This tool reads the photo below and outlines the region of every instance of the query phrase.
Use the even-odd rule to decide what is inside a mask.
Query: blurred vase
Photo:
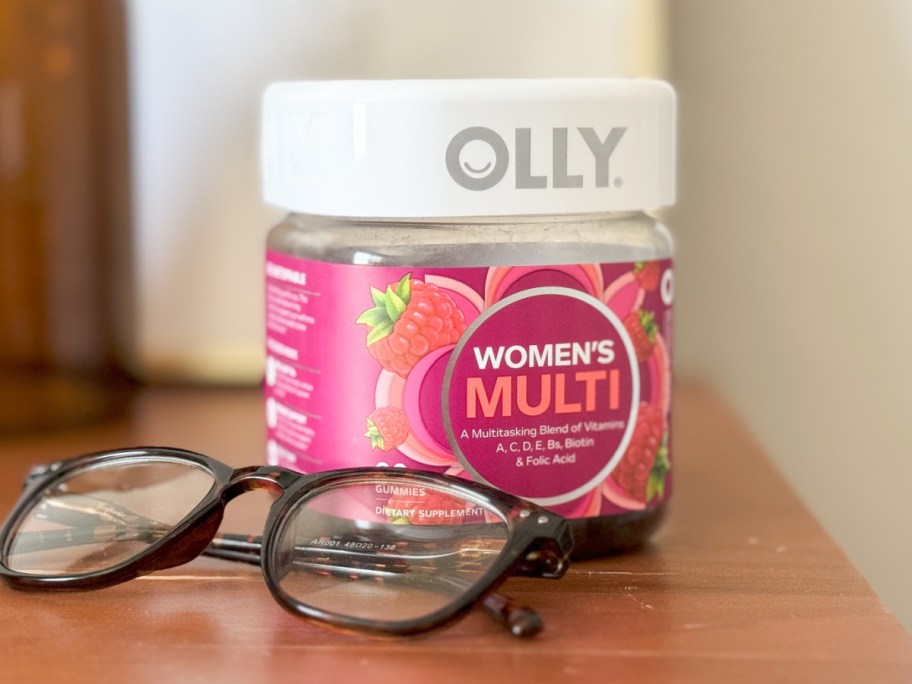
[[[127,201],[123,193],[125,122],[123,92],[122,18],[118,20],[118,3],[111,0],[1,0],[0,5],[0,434],[73,425],[110,416],[124,406],[128,384],[114,363],[111,260],[120,235],[126,235]]]

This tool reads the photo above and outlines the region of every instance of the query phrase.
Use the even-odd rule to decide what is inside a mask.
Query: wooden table
[[[703,388],[682,387],[676,400],[675,493],[671,514],[651,546],[637,553],[577,563],[562,581],[511,579],[503,591],[540,610],[547,630],[529,642],[512,638],[478,612],[449,630],[417,640],[368,639],[337,634],[289,615],[272,600],[256,567],[207,559],[102,591],[70,594],[18,592],[0,585],[0,682],[259,682],[310,681],[363,682],[667,682],[716,681],[755,682],[912,682],[912,640],[787,486],[721,402]],[[251,390],[151,389],[138,394],[127,421],[92,428],[0,440],[0,514],[6,515],[19,493],[28,465],[90,450],[140,444],[167,444],[206,452],[238,466],[262,461],[263,427],[259,393]],[[223,529],[257,530],[269,505],[268,495],[254,492],[231,504]]]

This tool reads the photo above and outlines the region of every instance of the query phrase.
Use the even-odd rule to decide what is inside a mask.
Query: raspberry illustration
[[[637,309],[630,312],[624,319],[624,325],[632,341],[639,362],[645,361],[653,351],[658,327],[654,320],[654,313]]]
[[[405,442],[408,437],[410,430],[406,413],[400,408],[388,406],[376,409],[367,417],[367,430],[365,436],[370,438],[371,448],[389,451],[396,448]]]
[[[361,314],[356,322],[368,326],[367,344],[369,353],[386,369],[405,378],[418,361],[428,353],[440,347],[455,343],[466,328],[464,316],[450,295],[436,285],[412,278],[407,274],[397,283],[391,283],[384,292],[371,287],[374,307]]]
[[[617,465],[610,475],[615,484],[636,500],[645,503],[664,496],[666,474],[670,468],[667,445],[667,436],[663,414],[661,408],[653,404],[642,402],[640,406],[632,438],[622,459]]]
[[[661,278],[661,268],[658,262],[654,261],[640,261],[634,265],[633,273],[641,288],[646,291],[652,291],[658,288]]]

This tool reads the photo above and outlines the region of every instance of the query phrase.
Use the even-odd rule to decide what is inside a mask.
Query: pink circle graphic
[[[527,290],[503,299],[481,314],[466,331],[449,359],[443,386],[444,422],[447,438],[460,463],[477,479],[545,505],[568,503],[598,488],[621,458],[631,437],[640,389],[639,367],[630,339],[617,315],[597,298],[571,288],[544,287]]]

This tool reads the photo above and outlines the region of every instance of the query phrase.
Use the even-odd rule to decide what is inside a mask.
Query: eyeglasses
[[[543,626],[537,613],[493,592],[510,575],[558,579],[566,572],[573,540],[566,520],[532,503],[478,483],[434,473],[397,468],[359,468],[306,475],[274,466],[232,467],[204,455],[174,448],[139,448],[86,455],[35,468],[26,479],[24,492],[0,532],[0,574],[12,588],[27,590],[97,589],[118,584],[148,573],[187,563],[201,554],[259,564],[272,595],[288,611],[345,630],[392,635],[413,635],[451,624],[481,602],[486,611],[517,636],[532,636]],[[251,489],[266,489],[276,494],[261,538],[217,533],[227,502]]]

